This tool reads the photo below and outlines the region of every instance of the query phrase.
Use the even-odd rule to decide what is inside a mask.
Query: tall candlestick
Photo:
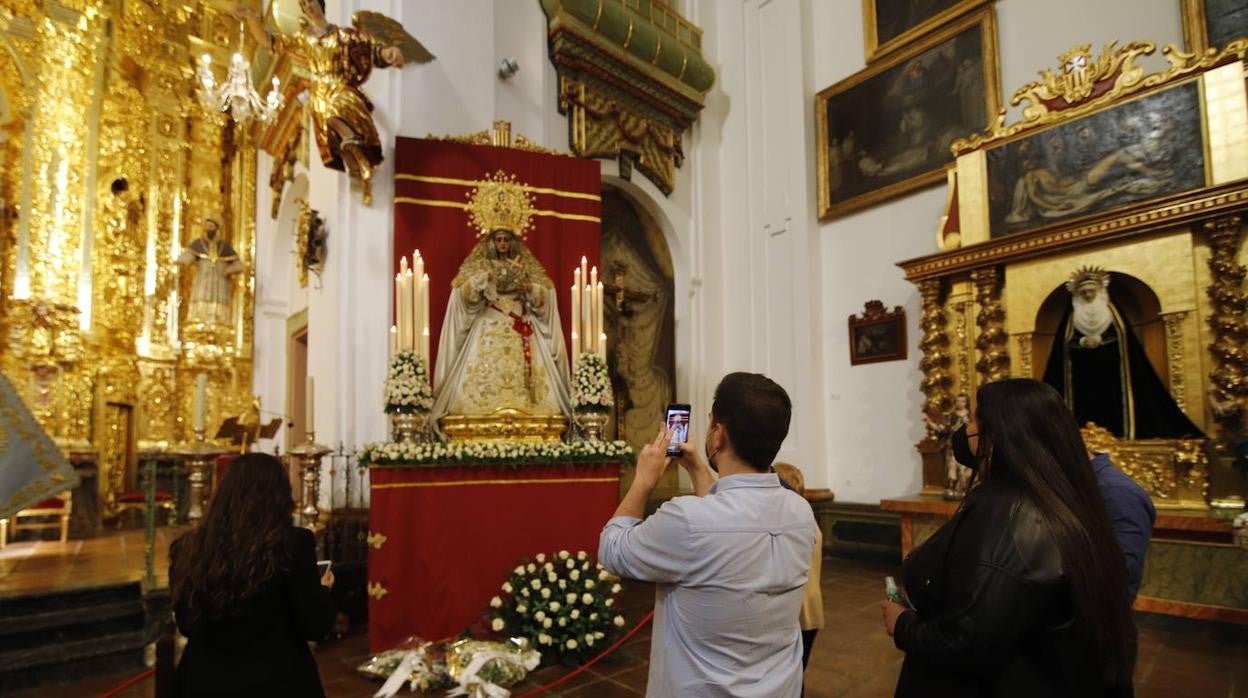
[[[582,284],[588,281],[588,264],[586,256],[582,256],[580,267],[580,280]]]
[[[392,325],[389,332],[389,353],[391,359],[397,352],[397,326]]]
[[[583,353],[587,353],[592,352],[592,339],[593,335],[592,326],[592,317],[591,313],[592,305],[592,295],[591,288],[586,283],[581,290],[581,344]]]
[[[196,379],[196,389],[194,401],[193,422],[194,431],[199,432],[203,432],[205,428],[206,392],[207,375],[200,372]]]
[[[595,329],[597,333],[598,342],[596,350],[601,357],[605,358],[605,326],[603,322],[603,314],[604,286],[602,282],[598,282],[596,286],[595,299],[596,308]]]
[[[410,269],[403,273],[404,304],[403,309],[405,321],[404,335],[401,339],[403,350],[410,351],[415,350],[415,325],[413,295],[413,277]]]
[[[422,330],[420,353],[420,356],[426,360],[426,368],[428,368],[429,348],[430,333],[427,324]]]
[[[420,332],[423,327],[427,326],[428,318],[422,299],[425,284],[427,284],[427,279],[423,257],[418,249],[413,252],[414,265],[413,276],[415,283],[413,309],[416,331]]]
[[[400,273],[395,275],[394,290],[394,310],[396,333],[396,342],[400,343],[403,335],[404,319],[402,310],[403,304],[403,292],[402,275]],[[396,351],[401,349],[400,345],[396,343]]]
[[[314,377],[310,375],[306,377],[305,398],[305,432],[310,434],[315,432],[314,411]]]
[[[571,304],[570,308],[571,318],[571,335],[573,347],[573,364],[579,354],[579,337],[581,333],[580,318],[580,277],[579,268],[574,270],[574,282],[571,289]]]
[[[429,341],[430,314],[429,309],[429,279],[428,274],[422,273],[421,277],[420,292],[420,301],[422,324],[423,340],[422,355],[425,360],[427,369],[430,360]]]

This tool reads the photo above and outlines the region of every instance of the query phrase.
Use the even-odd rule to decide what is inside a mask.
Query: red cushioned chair
[[[132,491],[120,495],[117,500],[117,527],[122,528],[122,517],[126,511],[137,511],[142,512],[146,504],[145,493],[140,491]],[[176,515],[175,508],[176,504],[172,494],[163,490],[156,490],[154,494],[154,504],[157,509],[162,509],[166,511],[165,525],[172,523]]]
[[[63,544],[68,538],[69,521],[72,510],[72,502],[69,492],[63,492],[39,503],[33,507],[22,510],[12,517],[12,531],[15,537],[23,529],[35,529],[60,528],[60,540]],[[23,522],[23,519],[42,518],[58,516],[58,520],[49,522]]]

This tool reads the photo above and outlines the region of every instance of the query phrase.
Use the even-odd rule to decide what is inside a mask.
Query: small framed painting
[[[884,304],[877,300],[867,301],[862,315],[850,315],[848,321],[850,349],[850,364],[854,365],[907,359],[907,352],[905,309],[901,306],[897,306],[891,311],[885,309]]]
[[[895,50],[899,49],[948,22],[983,4],[989,0],[862,0],[864,24],[866,61],[869,63]]]
[[[1248,37],[1248,3],[1243,0],[1181,0],[1181,7],[1185,40],[1189,51],[1203,51],[1209,48],[1221,48],[1234,39]]]

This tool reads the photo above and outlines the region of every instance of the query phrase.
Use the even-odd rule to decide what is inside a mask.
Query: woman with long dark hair
[[[1039,380],[1011,379],[981,386],[973,420],[950,440],[956,457],[977,468],[977,482],[956,514],[905,560],[902,574],[912,610],[891,602],[882,603],[886,628],[906,655],[896,689],[897,697],[990,696],[1131,696],[1137,636],[1130,608],[1124,560],[1075,419],[1057,392]]]
[[[333,573],[318,574],[314,537],[309,530],[290,525],[294,505],[287,473],[276,457],[252,452],[231,462],[200,525],[174,542],[171,549],[170,583],[173,607],[179,631],[189,639],[177,671],[175,696],[324,696],[319,674],[307,642],[324,638],[331,628],[336,614],[329,590],[333,583]]]

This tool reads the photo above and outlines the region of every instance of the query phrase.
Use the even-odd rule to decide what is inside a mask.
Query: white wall
[[[816,221],[814,93],[864,67],[859,0],[688,0],[681,8],[704,32],[704,51],[718,73],[701,118],[685,137],[686,160],[670,198],[639,174],[621,183],[615,163],[602,161],[603,177],[633,197],[660,223],[667,237],[676,269],[677,397],[693,403],[699,434],[718,378],[732,369],[765,372],[786,387],[795,402],[794,426],[779,457],[803,467],[811,487],[832,487],[841,501],[869,501],[918,490],[921,466],[912,445],[922,436],[918,368],[918,296],[894,262],[935,251],[934,232],[945,198],[936,187],[825,224]],[[376,71],[366,87],[389,158],[374,176],[374,205],[365,207],[343,174],[324,169],[315,154],[306,174],[310,199],[327,221],[330,249],[321,289],[273,294],[294,258],[280,253],[289,236],[268,218],[268,194],[258,197],[259,282],[256,389],[268,407],[285,405],[285,318],[307,307],[309,320],[309,372],[316,377],[316,432],[321,443],[356,445],[386,436],[381,400],[391,303],[392,153],[393,137],[462,134],[488,129],[495,119],[511,120],[514,130],[549,148],[568,149],[566,118],[557,113],[556,76],[548,57],[546,21],[537,2],[524,0],[329,0],[329,17],[345,24],[357,9],[377,10],[398,19],[438,57],[428,65]],[[1164,43],[1181,41],[1178,0],[998,0],[1002,85],[1007,95],[1073,44],[1144,38]],[[910,323],[910,360],[852,368],[848,364],[846,318],[872,299],[906,307]],[[518,59],[521,71],[508,82],[497,79],[497,65],[504,56]],[[267,181],[268,157],[262,155],[261,182]]]
[[[920,460],[912,445],[923,436],[918,360],[920,300],[914,287],[892,263],[937,251],[934,232],[944,205],[944,185],[914,194],[818,226],[818,247],[810,250],[821,259],[823,271],[820,300],[826,464],[821,480],[836,491],[839,500],[866,502],[917,491],[921,484]],[[1001,0],[997,1],[1002,89],[1006,99],[1021,85],[1036,78],[1042,68],[1056,68],[1057,56],[1072,46],[1089,42],[1096,53],[1108,41],[1152,40],[1160,45],[1183,42],[1178,0]],[[816,92],[864,68],[861,3],[856,1],[802,0],[806,127],[804,131],[808,191],[816,192],[813,100]],[[910,359],[906,361],[849,367],[846,316],[861,312],[865,301],[873,299],[907,308]],[[813,222],[817,205],[813,198],[806,203],[806,214]]]

